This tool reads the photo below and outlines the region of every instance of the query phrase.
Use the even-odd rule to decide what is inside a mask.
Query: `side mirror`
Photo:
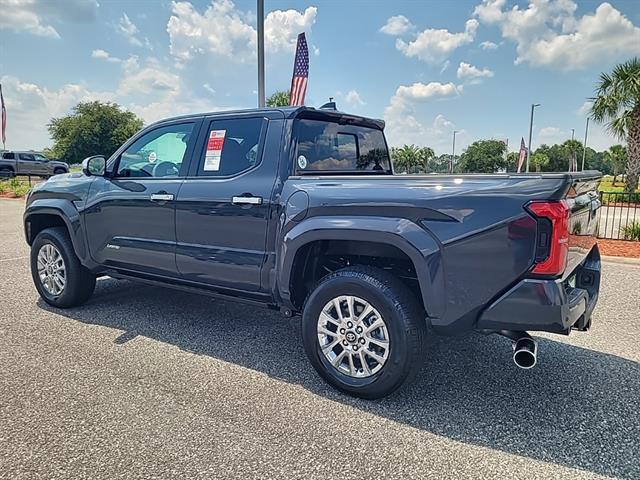
[[[106,161],[105,157],[97,155],[89,157],[83,160],[82,165],[82,171],[84,175],[89,176],[104,176],[106,169]]]

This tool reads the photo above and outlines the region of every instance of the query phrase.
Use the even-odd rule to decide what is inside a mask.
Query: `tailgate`
[[[598,172],[579,172],[571,174],[572,184],[566,195],[566,201],[570,210],[569,227],[569,250],[565,274],[570,275],[590,252],[597,240],[600,202],[598,192],[598,186],[602,175]]]

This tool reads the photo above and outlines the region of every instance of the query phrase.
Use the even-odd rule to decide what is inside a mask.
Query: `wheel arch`
[[[83,262],[87,255],[87,251],[80,216],[75,207],[69,201],[61,200],[55,200],[54,202],[45,204],[38,200],[36,200],[28,206],[23,216],[25,237],[28,244],[31,246],[38,233],[47,228],[54,227],[64,227],[69,235],[75,252],[79,259]]]
[[[444,310],[444,284],[439,245],[430,233],[409,220],[400,218],[374,217],[331,217],[313,217],[297,224],[284,235],[277,254],[278,278],[278,293],[283,302],[290,308],[299,311],[301,294],[297,286],[301,286],[301,279],[306,269],[306,260],[319,253],[313,249],[320,245],[340,243],[351,248],[358,248],[364,253],[360,255],[378,258],[382,256],[369,254],[386,252],[385,258],[393,256],[410,261],[415,272],[418,288],[418,298],[429,316],[440,316]]]

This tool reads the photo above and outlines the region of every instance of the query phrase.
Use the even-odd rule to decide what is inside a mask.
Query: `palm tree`
[[[609,150],[604,152],[605,158],[610,161],[613,171],[614,178],[613,179],[613,186],[615,186],[618,175],[625,169],[627,162],[627,154],[626,150],[624,146],[618,144],[610,147]]]
[[[401,147],[392,149],[392,155],[394,166],[397,170],[402,170],[408,173],[420,163],[419,156],[420,148],[414,145],[406,145],[406,144]]]
[[[536,152],[531,156],[530,160],[530,164],[535,167],[535,172],[541,172],[542,168],[547,166],[549,162],[549,157],[544,153],[540,152]]]
[[[429,162],[435,157],[435,153],[433,149],[429,147],[421,147],[418,152],[418,159],[420,164],[423,168],[425,173],[427,173],[429,169]]]
[[[626,171],[625,190],[632,193],[637,188],[640,171],[640,60],[636,57],[616,66],[610,74],[602,73],[596,88],[590,115],[598,122],[606,124],[609,131],[617,137],[627,142],[628,161]]]
[[[277,107],[288,106],[290,103],[290,93],[287,89],[287,91],[276,91],[270,96],[266,100],[266,105],[269,107]]]

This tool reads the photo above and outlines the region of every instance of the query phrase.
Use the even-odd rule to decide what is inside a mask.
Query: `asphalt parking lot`
[[[124,281],[100,279],[94,296],[85,306],[64,311],[53,309],[38,299],[28,271],[28,250],[21,232],[22,201],[0,199],[0,478],[403,478],[640,478],[640,305],[640,266],[605,263],[601,297],[591,333],[540,337],[539,365],[531,371],[518,370],[510,360],[510,342],[498,337],[474,335],[464,339],[431,338],[424,370],[414,384],[385,400],[371,402],[340,395],[322,382],[308,363],[301,346],[297,321],[260,309]]]

